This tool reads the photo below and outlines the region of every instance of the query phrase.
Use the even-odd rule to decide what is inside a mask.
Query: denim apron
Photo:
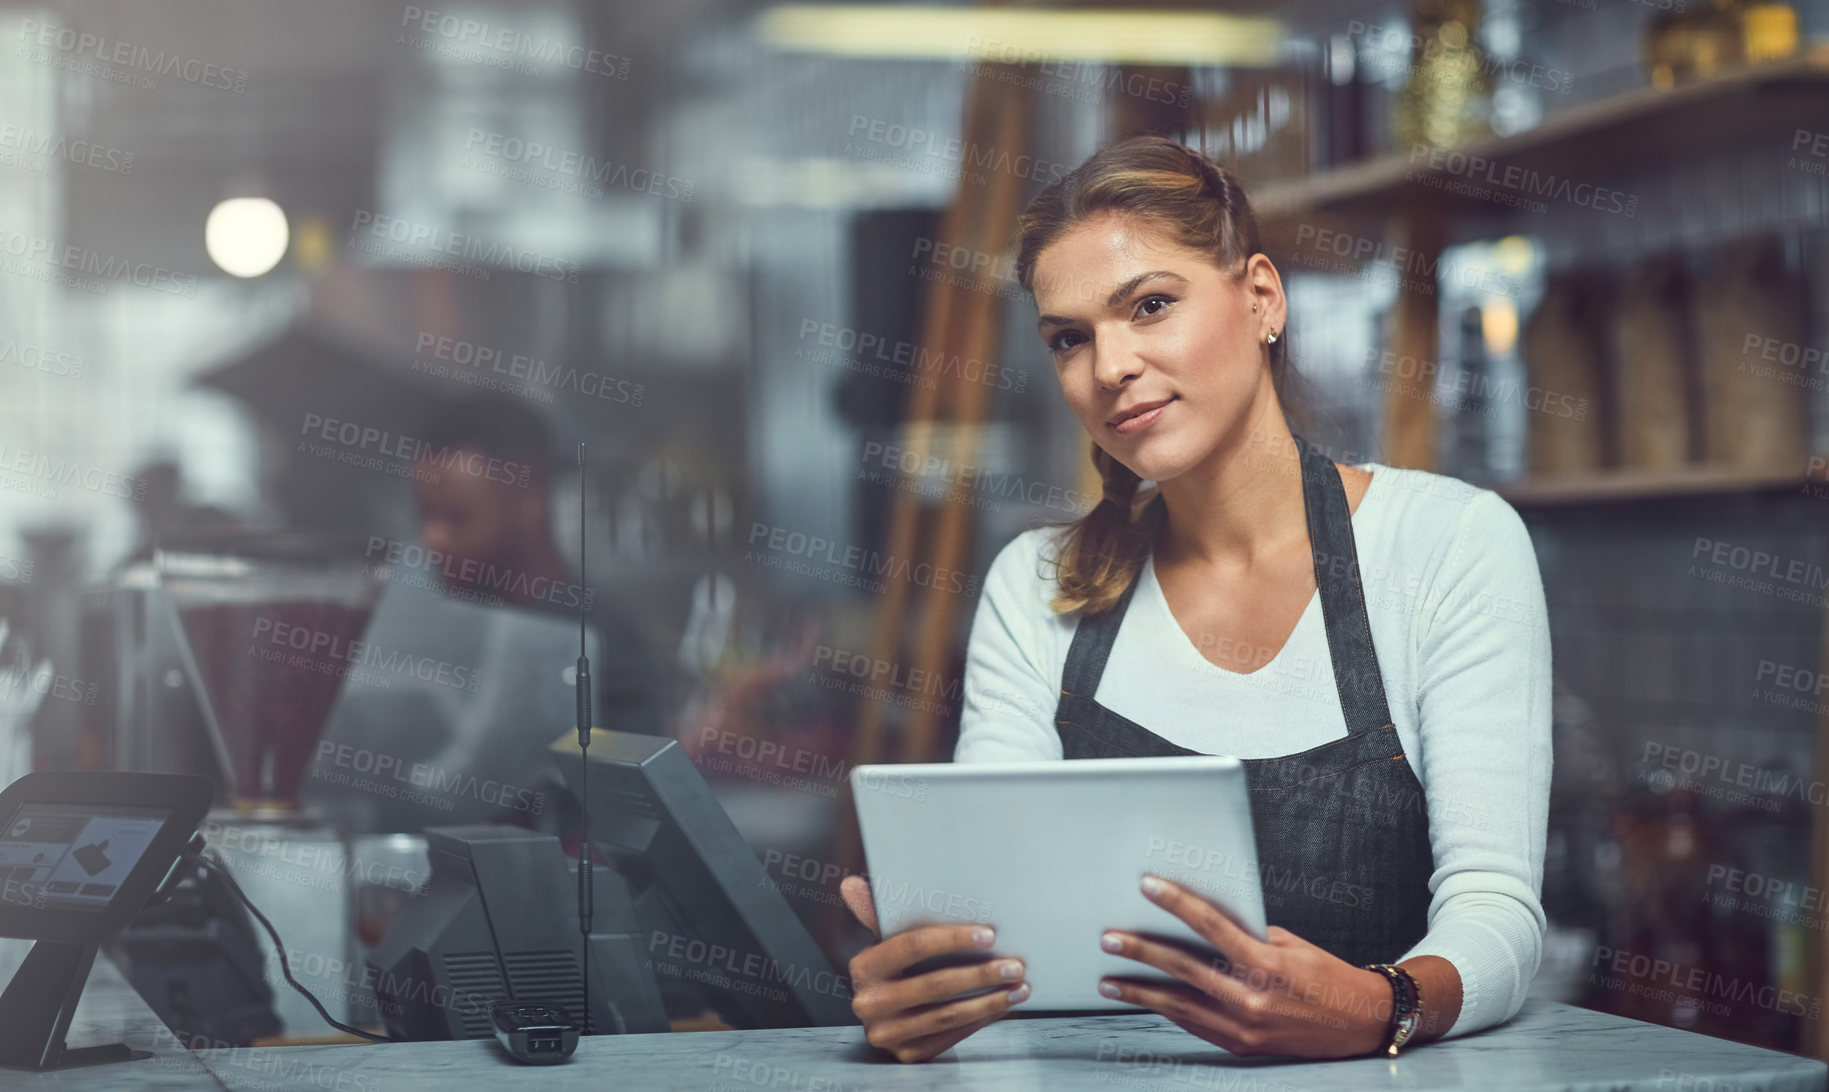
[[[1298,436],[1308,530],[1332,666],[1348,734],[1289,756],[1244,760],[1267,920],[1355,965],[1396,961],[1426,933],[1433,859],[1422,790],[1391,719],[1371,638],[1344,486],[1330,458]],[[1066,759],[1195,755],[1203,753],[1179,746],[1098,704],[1093,698],[1137,582],[1135,578],[1112,608],[1079,622],[1064,667],[1056,721]]]

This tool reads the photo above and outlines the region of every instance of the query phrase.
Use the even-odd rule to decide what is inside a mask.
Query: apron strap
[[[1061,687],[1064,694],[1071,694],[1091,700],[1095,694],[1123,619],[1139,581],[1135,576],[1112,607],[1096,615],[1082,617],[1076,627],[1063,670]]]
[[[1331,459],[1316,445],[1296,435],[1301,460],[1308,529],[1333,670],[1349,736],[1393,724],[1371,635],[1345,487]]]

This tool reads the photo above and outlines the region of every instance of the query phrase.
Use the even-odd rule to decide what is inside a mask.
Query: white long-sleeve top
[[[1366,463],[1373,476],[1352,521],[1373,639],[1395,727],[1424,791],[1434,863],[1427,935],[1402,958],[1430,953],[1447,959],[1460,974],[1464,1000],[1450,1036],[1496,1025],[1519,1011],[1539,964],[1546,921],[1540,902],[1551,764],[1551,652],[1543,590],[1531,542],[1519,515],[1497,494],[1441,475]],[[1284,646],[1259,670],[1243,675],[1210,662],[1172,616],[1151,563],[1146,563],[1094,697],[1098,703],[1174,743],[1205,753],[1255,758],[1293,754],[1346,735],[1318,595],[1311,600]],[[1064,753],[1054,720],[1064,663],[1079,615],[1056,615],[1048,605],[1057,588],[1052,565],[1061,528],[1044,526],[1021,533],[998,553],[986,577],[969,638],[956,762],[1061,759]],[[1207,642],[1216,659],[1245,666],[1251,651]]]

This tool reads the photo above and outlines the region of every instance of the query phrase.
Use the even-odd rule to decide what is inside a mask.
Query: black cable
[[[345,1024],[331,1017],[321,1002],[293,977],[285,951],[285,947],[274,925],[245,894],[231,875],[226,864],[212,853],[204,857],[227,884],[232,894],[245,906],[264,928],[272,941],[286,982],[311,1002],[324,1021],[335,1029],[375,1042],[397,1042],[404,1041],[385,1036],[377,1035]]]

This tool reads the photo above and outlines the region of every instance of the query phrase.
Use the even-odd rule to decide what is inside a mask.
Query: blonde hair
[[[1256,220],[1238,178],[1197,151],[1161,136],[1139,136],[1108,146],[1038,193],[1018,219],[1016,274],[1024,289],[1034,293],[1035,262],[1042,250],[1070,230],[1096,215],[1117,211],[1147,223],[1181,246],[1208,254],[1220,269],[1240,268],[1261,246]],[[1095,615],[1113,606],[1143,566],[1166,511],[1155,489],[1139,492],[1141,477],[1093,443],[1090,453],[1103,485],[1101,501],[1087,515],[1069,524],[1056,560],[1059,589],[1050,606],[1059,614],[1079,610]],[[1288,380],[1287,335],[1268,347],[1273,381],[1281,397]]]

